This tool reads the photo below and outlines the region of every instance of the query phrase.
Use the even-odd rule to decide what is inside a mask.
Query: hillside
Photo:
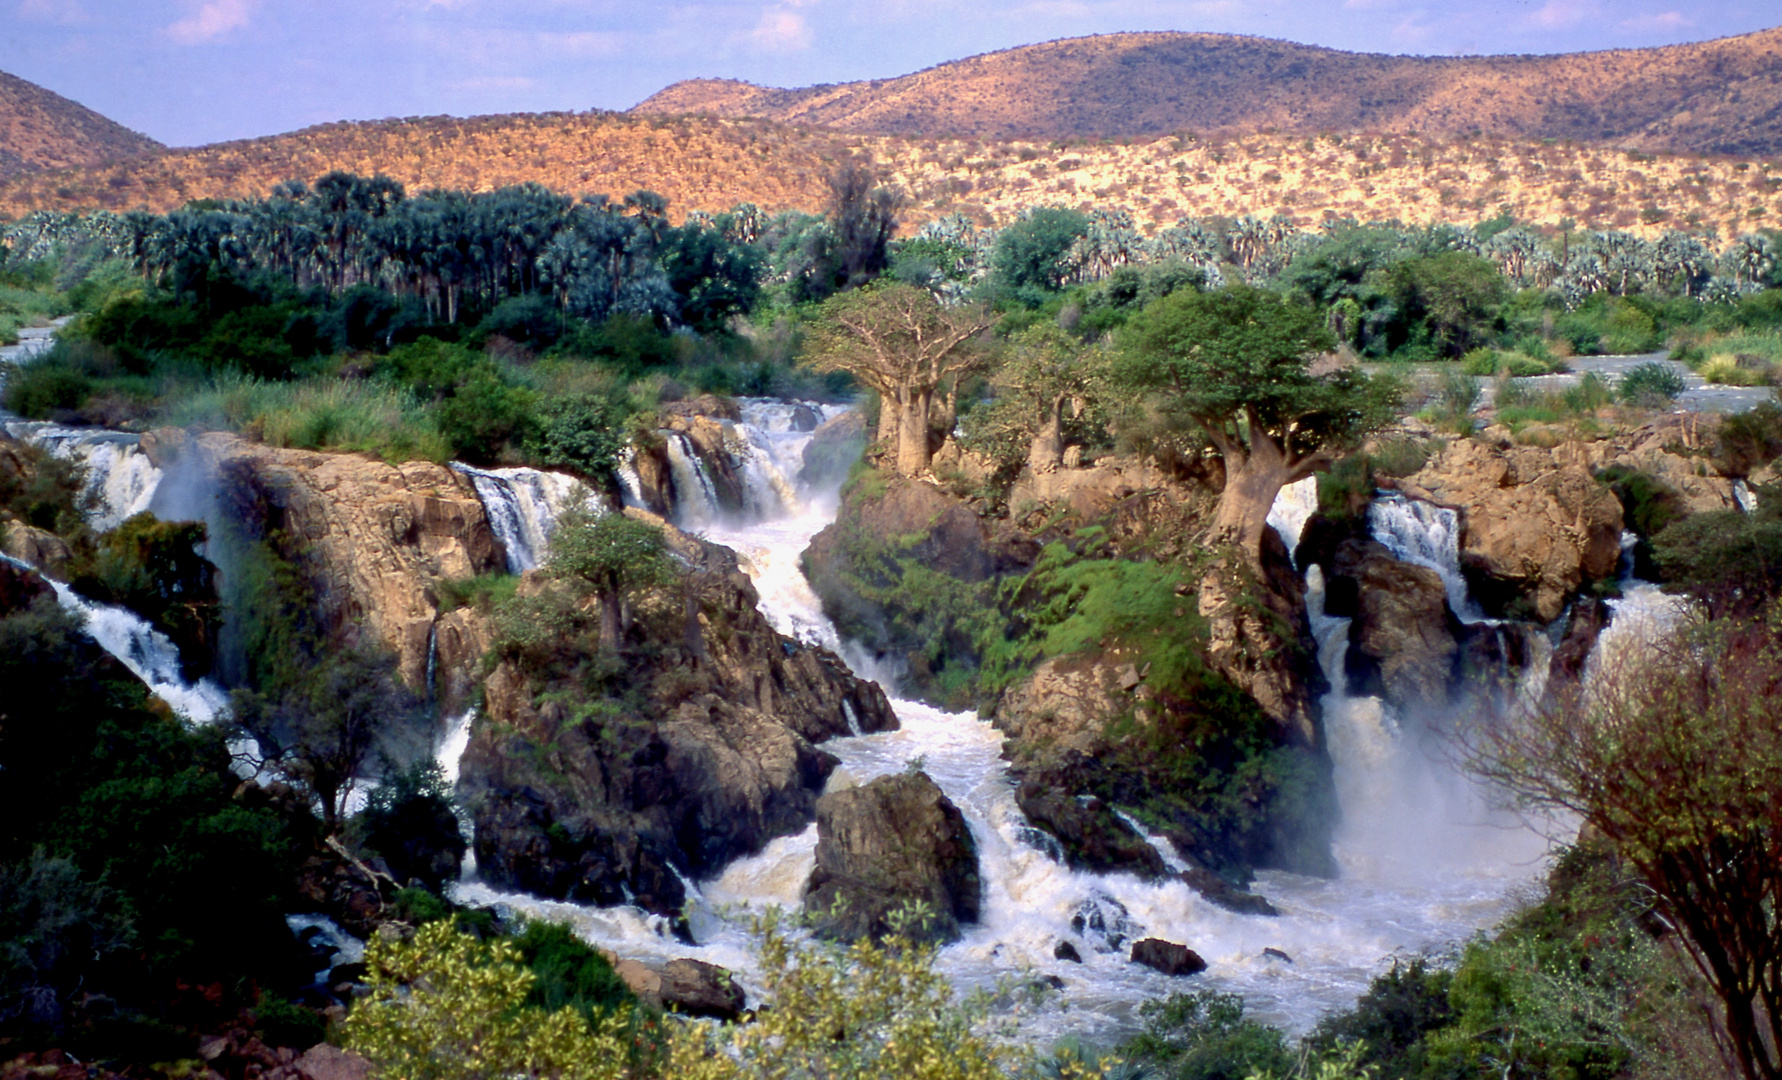
[[[1265,131],[1304,135],[1357,131],[1445,136],[1474,132],[1497,136],[1605,142],[1639,150],[1744,154],[1782,154],[1782,28],[1708,42],[1658,48],[1541,56],[1411,57],[1353,53],[1253,37],[1179,33],[1130,33],[1061,40],[951,62],[899,78],[782,90],[725,80],[692,80],[672,85],[633,108],[633,113],[754,116],[857,133],[1059,139],[1142,137],[1181,132],[1243,134]]]
[[[1442,141],[1403,135],[1306,138],[1275,135],[1227,139],[1168,138],[1061,148],[1039,143],[860,136],[747,120],[641,118],[616,114],[546,114],[331,124],[287,135],[173,151],[123,164],[28,174],[0,182],[0,216],[16,216],[35,209],[170,209],[193,199],[263,195],[285,178],[312,179],[332,169],[391,175],[413,190],[442,186],[478,190],[534,180],[561,191],[619,196],[646,187],[667,196],[675,216],[751,201],[769,209],[821,209],[825,176],[847,153],[866,153],[909,197],[905,225],[958,211],[983,224],[1003,223],[1027,206],[1050,204],[1128,210],[1146,233],[1192,217],[1284,214],[1307,226],[1331,217],[1471,223],[1507,210],[1525,221],[1655,234],[1672,225],[1715,230],[1723,238],[1782,222],[1782,161],[1669,155],[1488,137]]]
[[[112,121],[79,104],[25,80],[0,71],[0,178],[38,170],[90,165],[154,153],[162,149],[161,144]]]

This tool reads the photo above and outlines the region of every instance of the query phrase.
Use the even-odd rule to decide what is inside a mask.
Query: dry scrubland
[[[72,101],[25,80],[0,71],[0,178],[36,170],[83,166],[161,151],[162,145]]]
[[[962,59],[896,78],[785,90],[709,78],[676,83],[633,108],[635,113],[751,116],[862,133],[1010,138],[1150,137],[1182,131],[1236,134],[1270,130],[1302,135],[1349,131],[1574,139],[1642,149],[1737,154],[1782,154],[1782,27],[1718,40],[1657,48],[1538,56],[1416,57],[1353,53],[1262,38],[1212,34],[1133,33],[1066,39]]]
[[[768,209],[821,209],[825,175],[848,153],[868,153],[910,197],[905,225],[962,211],[981,224],[1001,224],[1027,206],[1049,204],[1129,210],[1147,233],[1187,217],[1282,213],[1307,226],[1331,217],[1465,223],[1508,211],[1526,222],[1621,229],[1652,237],[1667,228],[1713,229],[1723,240],[1764,226],[1782,226],[1782,161],[1644,153],[1589,145],[1476,137],[1443,141],[1404,135],[1293,137],[1272,134],[1214,140],[1172,136],[1142,142],[1074,144],[849,135],[751,120],[645,118],[612,114],[552,114],[334,124],[276,137],[226,143],[100,167],[32,174],[0,183],[0,213],[14,216],[36,209],[171,209],[193,199],[258,196],[286,178],[311,179],[332,169],[388,174],[416,191],[434,186],[483,190],[532,180],[563,191],[620,195],[644,187],[666,195],[676,216],[752,201]]]

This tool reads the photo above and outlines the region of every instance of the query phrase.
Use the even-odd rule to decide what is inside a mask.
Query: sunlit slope
[[[724,80],[692,80],[674,84],[634,107],[634,113],[754,116],[860,133],[1051,139],[1111,138],[1184,132],[1246,134],[1272,130],[1288,134],[1363,131],[1447,136],[1464,133],[1601,142],[1638,149],[1768,155],[1782,151],[1782,28],[1708,42],[1659,48],[1539,56],[1413,57],[1352,53],[1255,37],[1177,33],[1130,33],[1060,40],[955,61],[897,78],[783,90]]]

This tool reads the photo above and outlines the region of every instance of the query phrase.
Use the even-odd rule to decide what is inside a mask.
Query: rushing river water
[[[1261,1019],[1303,1032],[1326,1012],[1347,1007],[1396,956],[1447,950],[1493,924],[1539,885],[1552,833],[1490,809],[1487,798],[1453,768],[1432,725],[1399,718],[1381,700],[1344,694],[1341,674],[1349,621],[1324,614],[1322,580],[1315,566],[1308,571],[1309,615],[1334,690],[1322,703],[1343,814],[1334,845],[1341,874],[1329,880],[1265,871],[1255,886],[1283,913],[1277,918],[1234,914],[1215,907],[1180,882],[1145,883],[1130,875],[1073,873],[1048,854],[1049,839],[1028,826],[1015,803],[997,730],[978,718],[893,698],[901,731],[831,740],[823,746],[843,762],[835,783],[864,782],[917,760],[965,814],[978,846],[984,890],[981,921],[940,953],[940,968],[961,988],[990,988],[1005,980],[1045,974],[1063,979],[1063,991],[1023,1022],[1023,1034],[1039,1042],[1069,1033],[1108,1040],[1135,1029],[1141,1002],[1199,986],[1241,992]],[[750,401],[728,433],[729,450],[746,488],[747,512],[730,518],[718,510],[700,460],[670,443],[683,525],[736,550],[775,626],[788,635],[829,647],[895,694],[895,673],[876,670],[858,649],[839,638],[798,567],[801,553],[835,513],[835,492],[803,490],[797,476],[810,432],[795,430],[796,408],[787,402]],[[814,859],[815,828],[782,839],[689,890],[693,946],[672,937],[664,920],[634,908],[564,904],[491,888],[468,866],[456,898],[570,922],[585,938],[646,962],[691,955],[730,968],[757,992],[746,915],[773,905],[796,908]],[[538,565],[559,512],[581,493],[569,478],[533,470],[467,469],[516,570]],[[170,497],[130,436],[14,423],[13,433],[87,464],[106,521]],[[179,680],[170,644],[130,613],[85,602],[63,587],[57,595],[85,618],[89,631],[174,706],[201,723],[222,710],[220,690]],[[1452,513],[1390,499],[1377,506],[1371,528],[1396,554],[1441,572],[1462,619],[1479,620],[1459,572]],[[1676,600],[1631,582],[1598,649],[1626,648],[1675,616]],[[1174,980],[1127,961],[1130,941],[1148,935],[1186,943],[1210,962],[1204,975]],[[1283,492],[1271,520],[1291,544],[1316,506],[1311,481]],[[472,718],[449,717],[437,757],[454,778]],[[1074,944],[1082,964],[1054,959],[1060,941]],[[1539,692],[1538,673],[1522,689]]]
[[[1041,1041],[1069,1033],[1111,1039],[1136,1028],[1139,1003],[1201,985],[1243,993],[1257,1017],[1302,1032],[1331,1010],[1347,1007],[1396,956],[1447,950],[1498,920],[1541,879],[1550,845],[1542,831],[1489,808],[1486,798],[1448,764],[1439,742],[1420,727],[1402,724],[1378,698],[1350,698],[1338,689],[1323,702],[1344,816],[1335,843],[1341,874],[1332,881],[1265,871],[1256,886],[1282,913],[1278,918],[1240,915],[1218,909],[1179,881],[1146,883],[1131,875],[1077,873],[1059,864],[1020,813],[1001,753],[1002,736],[985,720],[893,697],[900,731],[832,740],[822,745],[843,762],[836,783],[862,782],[900,770],[915,758],[962,810],[977,842],[985,891],[981,921],[941,952],[940,967],[961,989],[992,988],[1001,980],[1047,974],[1063,979],[1064,990],[1023,1023],[1024,1034]],[[680,509],[681,524],[735,550],[761,595],[762,608],[781,632],[835,649],[864,677],[877,678],[895,694],[895,682],[838,637],[799,568],[801,552],[835,513],[835,493],[799,491],[795,478],[809,434],[792,430],[792,405],[751,401],[735,431],[739,463],[752,490],[777,496],[757,498],[749,513],[728,519],[716,510],[693,455],[671,455],[680,489],[697,493]],[[458,886],[457,899],[571,922],[584,937],[644,961],[693,956],[731,968],[754,990],[746,914],[773,905],[795,909],[814,861],[815,826],[696,884],[689,920],[697,946],[673,939],[662,919],[628,907],[592,908],[502,891],[470,877]],[[1190,980],[1168,978],[1127,961],[1130,941],[1147,935],[1187,943],[1211,964],[1207,973]],[[1423,525],[1419,554],[1438,559],[1453,552],[1451,520],[1409,508],[1384,514],[1375,527],[1402,543]],[[1322,661],[1338,687],[1349,622],[1322,614],[1322,583],[1313,568],[1310,607]],[[1275,517],[1292,542],[1315,506],[1310,483],[1284,493]],[[1084,963],[1055,960],[1058,942],[1071,941]],[[1456,565],[1440,567],[1445,579],[1460,580]]]

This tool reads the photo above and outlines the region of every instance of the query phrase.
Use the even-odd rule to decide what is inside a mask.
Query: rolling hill
[[[163,149],[160,143],[116,123],[79,104],[25,80],[0,71],[0,178],[46,169],[91,165],[155,153]]]
[[[1600,142],[1637,150],[1752,155],[1782,154],[1782,27],[1713,41],[1659,48],[1541,56],[1415,57],[1352,53],[1261,38],[1191,33],[1128,33],[1062,40],[971,57],[897,78],[782,90],[728,80],[689,80],[672,85],[631,109],[637,114],[751,116],[857,133],[1065,140],[1146,137],[1183,132],[1218,134],[1416,133],[1432,137],[1474,133],[1505,137]]]
[[[1045,204],[1128,211],[1145,233],[1191,217],[1283,214],[1306,226],[1331,218],[1470,223],[1507,211],[1524,221],[1655,234],[1673,225],[1715,231],[1723,238],[1782,223],[1782,161],[1669,154],[1485,136],[1441,139],[1407,135],[1180,137],[1067,146],[1041,142],[856,135],[747,119],[659,118],[590,112],[330,124],[285,135],[186,149],[104,166],[35,172],[0,181],[0,217],[38,210],[168,210],[194,199],[259,196],[287,178],[312,179],[332,169],[387,174],[416,191],[435,186],[481,190],[533,181],[564,192],[619,197],[644,187],[668,197],[674,216],[752,201],[768,210],[822,208],[826,176],[849,154],[870,156],[886,180],[906,193],[905,229],[942,214],[959,212],[984,225],[1005,223],[1026,207]]]

